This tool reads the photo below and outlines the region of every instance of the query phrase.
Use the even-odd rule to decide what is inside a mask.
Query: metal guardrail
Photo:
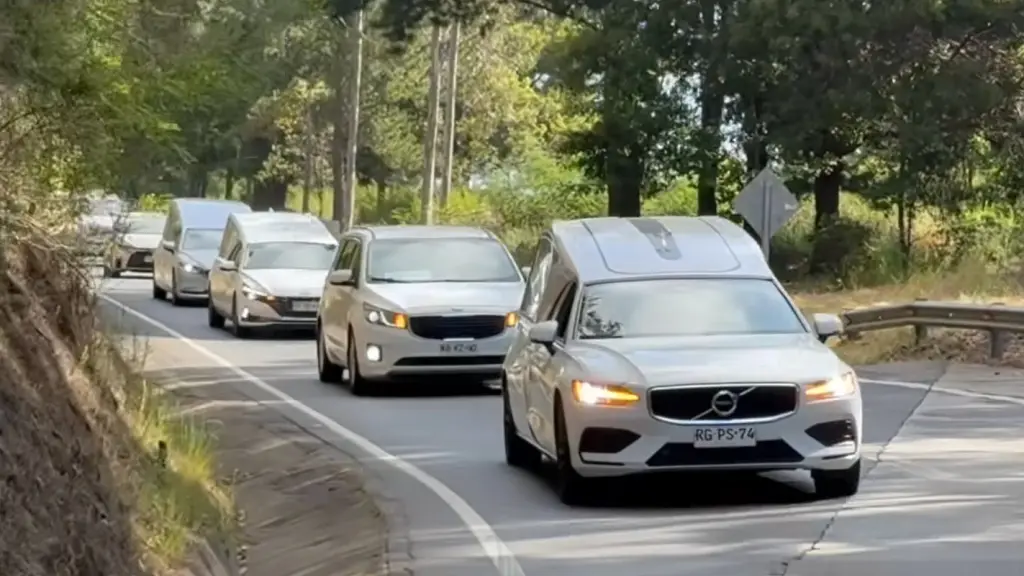
[[[938,302],[921,300],[913,303],[877,306],[844,312],[840,316],[845,326],[846,338],[857,338],[863,332],[912,326],[915,330],[915,337],[918,343],[926,339],[928,327],[983,331],[989,333],[989,356],[997,360],[1004,355],[1010,334],[1024,333],[1024,307],[1006,306],[1002,303],[984,304],[975,304],[956,302]]]

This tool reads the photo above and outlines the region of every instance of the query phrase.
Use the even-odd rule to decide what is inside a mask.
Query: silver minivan
[[[247,338],[253,328],[313,328],[323,285],[337,248],[338,242],[321,220],[308,214],[284,212],[256,212],[230,215],[222,240],[218,257],[214,261],[209,276],[208,320],[211,327],[222,328],[229,319],[234,335]]]
[[[169,294],[172,304],[179,305],[186,301],[204,301],[208,294],[208,271],[216,258],[229,215],[236,213],[245,213],[253,211],[247,204],[237,201],[185,198],[175,198],[171,203],[161,242],[153,252],[153,277],[152,294],[155,299],[164,300]]]
[[[323,290],[317,322],[317,358],[321,382],[337,382],[345,373],[354,394],[369,394],[378,382],[393,378],[466,376],[484,380],[498,376],[510,343],[525,284],[521,273],[505,246],[489,232],[478,228],[451,226],[383,226],[354,228],[345,233]]]

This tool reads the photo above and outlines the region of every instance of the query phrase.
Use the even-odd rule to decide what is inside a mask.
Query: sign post
[[[799,208],[799,204],[796,198],[788,189],[779,177],[769,168],[765,168],[750,182],[744,187],[734,202],[734,210],[744,218],[757,232],[766,261],[770,254],[770,240],[789,221]]]

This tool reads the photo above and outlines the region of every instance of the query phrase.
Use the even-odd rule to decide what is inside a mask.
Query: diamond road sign
[[[744,218],[759,235],[766,258],[768,254],[769,240],[786,224],[799,209],[799,202],[782,181],[771,169],[765,168],[749,183],[744,188],[737,197],[733,209]]]

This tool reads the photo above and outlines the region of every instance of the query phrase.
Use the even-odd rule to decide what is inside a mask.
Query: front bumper
[[[117,272],[129,272],[152,273],[153,269],[153,259],[152,250],[146,249],[138,249],[122,247],[116,251],[109,265],[110,269]]]
[[[208,296],[209,283],[207,271],[203,270],[188,272],[179,266],[176,276],[178,297],[183,300],[205,300]]]
[[[319,299],[306,297],[300,298],[276,297],[272,300],[260,299],[252,299],[239,294],[237,302],[240,326],[251,328],[282,328],[313,329],[316,325],[316,317]],[[304,305],[304,309],[296,309]]]
[[[565,402],[566,422],[574,465],[583,476],[616,476],[639,473],[710,470],[746,470],[757,471],[802,469],[837,470],[849,468],[860,456],[862,432],[862,403],[859,395],[807,404],[802,398],[796,412],[775,420],[752,423],[709,422],[705,424],[679,424],[657,420],[649,413],[645,398],[633,406],[623,408],[580,405],[572,401]],[[720,429],[753,428],[756,434],[756,445],[740,447],[695,447],[695,436],[710,428],[713,434]]]
[[[442,340],[417,336],[409,331],[367,323],[357,326],[355,333],[355,343],[359,356],[359,368],[362,376],[372,379],[394,378],[441,375],[494,378],[500,375],[504,360],[513,342],[514,330],[506,329],[496,336],[468,341],[448,342]],[[442,344],[462,344],[461,350],[442,352]],[[369,347],[376,347],[380,352],[379,361],[370,361]]]

